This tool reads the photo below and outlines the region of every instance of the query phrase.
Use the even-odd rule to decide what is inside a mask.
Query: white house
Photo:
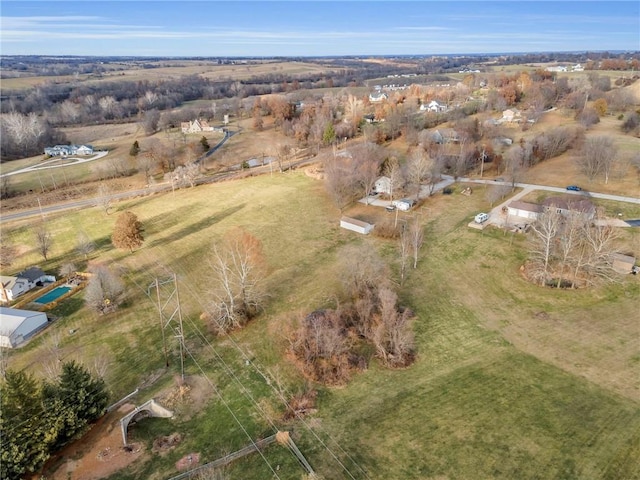
[[[388,96],[385,92],[381,92],[370,93],[369,98],[370,102],[375,103],[377,103],[388,100]]]
[[[4,307],[0,307],[0,347],[15,348],[19,346],[28,339],[47,325],[48,319],[45,313],[10,308]]]
[[[85,155],[90,155],[94,153],[94,148],[90,145],[76,145],[72,144],[70,145],[56,145],[52,147],[45,147],[44,152],[46,155],[53,156]]]
[[[93,147],[89,145],[78,145],[76,149],[75,154],[84,155],[89,155],[93,154]]]
[[[0,276],[1,287],[0,292],[0,301],[7,303],[13,300],[19,296],[30,290],[29,282],[25,279],[12,276]]]
[[[508,215],[517,217],[526,218],[532,220],[536,220],[543,211],[543,207],[541,205],[520,201],[514,201],[508,204],[507,209]]]
[[[211,131],[215,131],[214,127],[211,127],[206,120],[201,120],[195,119],[197,120],[186,122],[182,122],[181,127],[182,133],[188,134],[189,133],[197,133]]]
[[[430,103],[426,104],[421,104],[420,107],[420,111],[439,112],[446,112],[447,110],[447,106],[439,103],[437,101],[433,100]]]
[[[368,234],[374,229],[374,224],[372,224],[345,216],[341,218],[340,224],[341,228],[343,228],[362,234]]]
[[[47,275],[44,271],[37,267],[31,267],[20,272],[15,276],[4,276],[0,277],[0,300],[6,303],[13,300],[19,296],[32,289],[47,282],[55,282],[55,276]]]
[[[374,192],[390,195],[392,192],[392,186],[391,179],[385,176],[381,176],[375,181],[374,188]]]

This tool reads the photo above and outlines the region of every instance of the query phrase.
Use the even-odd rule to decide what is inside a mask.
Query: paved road
[[[585,198],[597,198],[629,203],[640,204],[640,198],[598,193],[594,192],[580,191],[581,192],[568,191],[564,188],[540,185],[520,183],[516,183],[515,186],[523,189],[515,195],[509,198],[490,211],[488,223],[503,226],[506,221],[502,213],[502,209],[513,201],[517,200],[536,190],[542,190],[578,196]],[[441,181],[435,185],[431,192],[428,186],[422,186],[419,196],[421,199],[426,198],[438,191],[442,190],[451,185],[456,181],[453,177],[444,174]],[[473,183],[491,185],[501,185],[512,186],[511,182],[498,181],[482,179],[459,178],[457,181],[463,183]],[[362,203],[375,206],[385,207],[390,205],[391,201],[387,200],[383,200],[376,197],[369,197],[358,200]],[[615,219],[609,219],[606,223],[621,227],[640,226],[640,220],[632,220],[626,221]]]

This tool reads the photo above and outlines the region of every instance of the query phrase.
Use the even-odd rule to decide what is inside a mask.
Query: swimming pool
[[[42,296],[37,298],[34,302],[41,304],[47,304],[57,299],[72,289],[71,287],[65,286],[59,286],[48,292]]]

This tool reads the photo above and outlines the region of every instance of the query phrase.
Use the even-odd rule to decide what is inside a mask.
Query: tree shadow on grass
[[[189,215],[198,205],[188,205],[172,210],[168,212],[156,215],[150,218],[141,219],[145,232],[145,236],[149,235],[150,236],[161,232],[189,218]]]
[[[155,240],[147,246],[151,248],[161,245],[165,245],[181,239],[189,235],[205,229],[223,220],[244,208],[245,203],[226,209],[199,221],[188,225],[168,236]]]

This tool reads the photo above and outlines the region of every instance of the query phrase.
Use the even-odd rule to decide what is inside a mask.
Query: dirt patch
[[[186,455],[176,462],[175,466],[178,471],[182,471],[187,470],[194,468],[199,465],[200,453],[191,453]]]
[[[210,399],[211,389],[206,378],[199,376],[190,376],[185,378],[184,383],[179,377],[175,381],[174,386],[161,392],[157,398],[158,402],[172,410],[176,416],[180,416],[182,420],[188,419],[203,408]]]
[[[124,447],[119,423],[122,416],[133,409],[133,405],[125,404],[117,410],[106,415],[83,437],[69,445],[48,461],[43,470],[42,475],[53,480],[91,480],[104,478],[127,467],[136,461],[149,455],[142,443],[131,443],[126,447]]]
[[[155,439],[153,443],[152,452],[160,454],[161,456],[165,454],[179,444],[182,440],[182,436],[178,433],[173,433],[167,436],[162,436]]]

